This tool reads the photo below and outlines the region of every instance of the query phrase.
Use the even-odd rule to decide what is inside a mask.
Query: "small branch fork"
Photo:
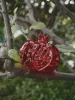
[[[13,71],[13,75],[11,72],[1,73],[0,71],[0,76],[2,77],[3,76],[11,78],[11,77],[18,76],[23,76],[29,78],[33,78],[38,79],[42,78],[40,79],[56,80],[68,80],[75,81],[75,74],[71,73],[67,73],[57,72],[57,74],[49,75],[51,76],[43,75],[32,74],[24,75],[26,74],[20,71],[18,71],[16,72],[15,70],[15,74]],[[8,49],[12,49],[13,47],[13,41],[11,37],[12,37],[12,34],[9,20],[8,15],[6,4],[5,0],[1,0],[2,5],[0,6],[2,6],[2,10],[3,14],[4,22],[6,30],[7,40],[7,45]],[[53,40],[57,42],[55,43],[64,44],[66,45],[66,44],[63,39],[62,39],[57,36],[50,30],[46,28],[42,30],[44,33],[48,34],[53,37]],[[35,19],[34,17],[34,13],[31,5],[30,0],[24,0],[27,5],[29,9],[29,20],[28,20],[30,24],[31,22],[31,24],[37,21]],[[20,20],[24,20],[25,22],[25,19],[21,19],[20,17]],[[17,21],[19,19],[18,17]]]
[[[57,8],[61,10],[64,15],[66,15],[71,18],[71,19],[75,24],[75,13],[72,12],[68,9],[62,4],[58,1],[60,0],[52,0],[52,1],[57,7]]]

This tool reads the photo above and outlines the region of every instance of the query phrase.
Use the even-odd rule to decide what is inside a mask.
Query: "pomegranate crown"
[[[40,34],[38,37],[38,42],[48,43],[49,39],[49,36],[47,35]]]

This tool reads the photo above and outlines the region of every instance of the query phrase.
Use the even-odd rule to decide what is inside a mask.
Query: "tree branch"
[[[51,29],[45,28],[41,30],[43,31],[43,33],[50,35],[55,43],[60,44],[68,45],[63,39],[54,34],[54,33]],[[33,22],[29,19],[28,18],[16,17],[14,21],[12,22],[14,25],[15,21],[20,21],[26,23],[33,24],[35,22]]]
[[[56,20],[56,18],[58,14],[59,11],[57,7],[55,6],[54,10],[53,11],[49,16],[48,20],[46,24],[47,27],[52,28],[53,27]]]
[[[46,75],[32,74],[27,74],[27,75],[23,73],[19,73],[21,74],[17,73],[17,75],[13,74],[12,74],[9,72],[6,73],[0,73],[0,77],[4,76],[10,78],[17,76],[22,76],[26,78],[38,79],[43,80],[62,80],[75,81],[75,74],[71,73],[67,73],[57,72],[57,74],[52,75],[48,76],[50,75]]]
[[[75,22],[75,14],[69,10],[62,4],[58,1],[60,0],[52,0],[52,1],[57,7],[57,8],[61,10],[63,14],[64,14],[71,18],[72,21]]]
[[[6,40],[7,44],[8,49],[14,48],[13,47],[13,40],[12,35],[11,28],[8,15],[6,4],[5,0],[1,0],[1,4],[2,10],[4,21],[6,33],[6,38],[7,42]]]
[[[52,37],[52,39],[55,43],[60,44],[68,45],[63,39],[59,37],[55,34],[54,33],[53,31],[47,28],[43,28],[45,29],[42,29],[43,33],[47,34]]]
[[[64,80],[75,81],[75,74],[67,73],[58,72],[58,74],[48,76],[44,75],[36,75],[32,74],[26,77],[28,77],[31,78],[29,77],[38,79],[42,79],[46,80],[44,79],[51,80]]]
[[[36,22],[35,17],[34,19],[34,14],[32,6],[30,2],[30,0],[25,0],[23,1],[27,4],[29,12],[29,18],[32,22]]]
[[[29,9],[28,8],[29,12],[29,19],[25,19],[20,17],[16,17],[14,21],[13,20],[13,24],[15,20],[22,21],[23,22],[27,22],[31,24],[32,24],[37,21],[35,20],[33,10],[31,5],[30,0],[24,0],[27,5]],[[41,31],[43,31],[43,33],[50,35],[55,43],[67,45],[67,43],[65,43],[65,41],[59,37],[54,34],[53,31],[47,28],[45,28]]]

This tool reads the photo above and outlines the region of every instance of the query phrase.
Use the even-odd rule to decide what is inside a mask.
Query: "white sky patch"
[[[75,48],[75,45],[73,45],[73,48]]]
[[[53,9],[54,8],[50,8],[49,11],[49,13],[52,13]]]
[[[65,55],[70,56],[70,53],[64,53]]]
[[[39,4],[38,3],[34,3],[34,5],[36,8]]]
[[[45,1],[49,1],[51,0],[47,0]]]
[[[75,48],[75,43],[74,43],[70,45],[73,46],[71,47]]]
[[[34,3],[34,0],[30,0],[31,3]]]
[[[43,9],[45,4],[45,2],[43,0],[41,3],[41,9]]]
[[[45,4],[44,0],[43,2],[42,0],[41,5],[44,6]]]
[[[74,1],[72,0],[70,2],[70,4],[74,4]]]
[[[69,2],[69,0],[66,0],[65,2],[66,6]]]
[[[72,60],[67,61],[67,62],[73,69],[74,65],[74,61]]]

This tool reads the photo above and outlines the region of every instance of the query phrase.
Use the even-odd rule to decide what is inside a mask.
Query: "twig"
[[[49,16],[48,20],[46,24],[46,27],[52,28],[53,27],[56,20],[57,15],[59,11],[57,7],[55,6],[54,10],[53,11]]]
[[[17,17],[14,17],[11,23],[11,25],[15,24],[15,22],[19,21],[20,22],[32,24],[32,20],[31,22],[28,17],[26,18],[24,18],[16,16]]]
[[[30,0],[24,0],[28,7],[29,13],[29,18],[32,22],[36,22],[35,18],[34,17],[34,13],[31,5]]]

